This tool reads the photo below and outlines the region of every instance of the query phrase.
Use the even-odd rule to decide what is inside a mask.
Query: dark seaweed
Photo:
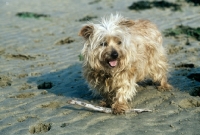
[[[84,59],[83,55],[80,54],[78,55],[79,61],[83,61]]]
[[[97,16],[88,16],[87,14],[87,16],[81,19],[79,19],[80,22],[85,21],[89,21],[95,18],[97,18]]]
[[[59,40],[61,41],[56,42],[56,46],[57,45],[70,44],[71,43],[75,41],[75,40],[70,37],[68,37],[64,39]]]
[[[194,64],[190,64],[185,63],[181,64],[174,66],[177,68],[194,68],[196,66]]]
[[[51,89],[53,86],[52,82],[44,82],[40,84],[36,87],[39,89]]]
[[[102,0],[95,0],[93,1],[88,3],[89,5],[98,3]]]
[[[140,10],[151,9],[152,7],[151,2],[147,1],[141,1],[137,2],[134,2],[131,6],[127,7],[131,10],[138,10],[136,11]]]
[[[178,27],[172,29],[172,28],[165,30],[164,33],[165,36],[175,36],[182,35],[182,34],[187,36],[188,37],[192,37],[199,41],[200,41],[200,27],[194,28],[192,28],[188,26],[178,25],[180,26],[176,26]]]
[[[196,81],[200,82],[200,73],[193,73],[187,76],[189,79],[197,80]]]
[[[154,7],[163,9],[168,8],[170,8],[174,11],[181,10],[181,9],[180,5],[174,3],[163,1],[156,1],[152,2]]]
[[[154,7],[162,9],[171,8],[171,10],[175,11],[180,10],[181,10],[181,6],[177,4],[169,2],[163,0],[161,1],[151,1],[153,2],[148,1],[144,1],[134,2],[131,6],[127,7],[131,10],[135,10],[137,11],[141,10],[150,9]]]
[[[195,7],[196,6],[199,6],[200,4],[200,0],[184,0],[189,3],[193,3]]]
[[[200,87],[195,87],[190,93],[191,96],[199,96],[200,98]]]
[[[37,19],[42,17],[45,18],[50,17],[50,15],[40,14],[29,12],[20,12],[15,15],[22,18],[36,18]]]

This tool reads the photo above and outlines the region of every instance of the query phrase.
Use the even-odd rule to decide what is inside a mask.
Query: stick
[[[80,101],[74,100],[69,100],[68,103],[70,104],[74,104],[85,107],[86,108],[87,108],[97,111],[107,113],[112,113],[112,112],[111,108],[109,108],[97,106],[90,104]],[[131,109],[127,111],[126,112],[126,113],[135,112],[139,113],[144,112],[152,112],[152,110],[146,109]]]

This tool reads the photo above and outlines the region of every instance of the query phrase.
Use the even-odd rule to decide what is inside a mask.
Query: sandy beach
[[[43,135],[101,135],[188,135],[200,135],[200,35],[200,10],[200,5],[184,0],[166,0],[167,2],[176,4],[178,5],[169,4],[165,7],[160,7],[152,0],[147,9],[134,8],[133,2],[139,2],[139,0],[86,0],[82,1],[70,0],[50,0],[46,1],[36,0],[32,1],[22,0],[1,0],[0,3],[0,87],[0,135],[30,135],[34,134]],[[155,23],[163,34],[164,46],[167,50],[170,67],[169,78],[169,82],[174,86],[173,90],[165,92],[161,92],[149,81],[140,83],[137,94],[132,101],[132,108],[148,108],[153,110],[152,112],[134,113],[130,113],[123,115],[114,115],[97,112],[75,105],[70,105],[67,101],[71,99],[77,99],[97,106],[100,99],[92,96],[85,81],[82,76],[81,65],[82,63],[80,53],[83,46],[83,39],[77,35],[83,24],[99,20],[104,16],[117,12],[126,17],[133,19],[147,19]],[[166,31],[170,29],[171,31],[177,28],[188,28],[188,34],[167,35]],[[197,34],[191,32],[193,28],[197,28]]]

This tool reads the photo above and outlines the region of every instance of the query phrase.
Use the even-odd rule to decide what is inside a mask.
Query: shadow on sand
[[[35,77],[32,77],[28,79],[28,83],[36,83],[38,87],[39,90],[46,90],[49,92],[59,96],[64,96],[68,98],[79,98],[85,100],[93,100],[101,98],[99,97],[94,97],[88,87],[82,75],[81,69],[82,67],[80,63],[71,66],[66,69],[55,72],[50,73]],[[181,91],[185,91],[190,93],[190,95],[195,96],[199,96],[200,90],[200,83],[197,79],[200,75],[200,69],[194,67],[190,68],[186,67],[178,67],[180,68],[177,68],[173,71],[171,71],[171,75],[169,79],[170,84],[172,84],[174,88],[176,88],[180,90]],[[145,87],[149,85],[155,85],[152,83],[148,83],[148,81],[147,80],[147,84],[139,83],[140,86],[141,84],[144,88]],[[193,77],[190,76],[193,75]]]
[[[92,93],[89,89],[82,76],[81,68],[82,68],[81,64],[76,64],[71,66],[66,69],[55,72],[45,74],[40,76],[32,77],[28,79],[28,83],[33,83],[37,84],[37,88],[42,90],[46,90],[49,92],[59,96],[65,96],[69,98],[79,98],[87,100],[89,100],[93,98]]]

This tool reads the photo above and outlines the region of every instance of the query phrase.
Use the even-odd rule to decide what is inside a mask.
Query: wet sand
[[[132,108],[148,108],[154,111],[137,114],[136,112],[118,116],[96,112],[77,106],[68,104],[67,101],[74,98],[93,104],[98,104],[99,98],[93,98],[81,74],[81,63],[79,55],[83,45],[83,39],[76,34],[87,20],[92,21],[98,20],[103,16],[118,12],[129,18],[136,19],[148,19],[155,23],[162,32],[170,28],[174,28],[179,25],[189,26],[195,28],[200,26],[200,7],[183,1],[179,3],[182,10],[174,11],[170,8],[161,9],[154,7],[150,9],[136,11],[128,8],[134,2],[130,0],[123,1],[117,0],[88,0],[76,2],[72,0],[65,1],[59,0],[48,0],[48,2],[37,0],[32,1],[20,0],[16,1],[10,0],[1,0],[0,17],[0,85],[0,135],[16,134],[35,134],[62,135],[66,134],[81,135],[107,134],[114,135],[126,134],[161,135],[174,134],[179,135],[186,134],[199,135],[200,119],[200,83],[199,79],[200,67],[200,43],[197,39],[183,35],[166,37],[163,33],[164,45],[168,52],[169,63],[171,67],[170,71],[169,82],[173,85],[174,89],[169,92],[160,92],[151,83],[141,84],[138,88],[138,92],[132,103]],[[31,16],[18,16],[17,13],[36,13]],[[169,0],[171,3],[176,1]],[[185,44],[189,41],[189,45]]]

